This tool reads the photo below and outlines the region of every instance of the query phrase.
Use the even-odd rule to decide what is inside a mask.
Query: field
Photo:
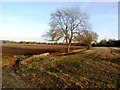
[[[4,44],[2,47],[2,54],[5,55],[3,54],[7,55],[5,54],[10,55],[28,55],[39,54],[49,52],[51,54],[53,54],[65,52],[65,50],[66,46],[64,45],[54,45],[40,44],[41,45],[35,44]],[[71,50],[78,49],[80,49],[84,47],[74,46],[73,46],[72,45]]]
[[[3,74],[2,81],[2,87],[5,88],[116,88],[120,88],[120,48],[114,47],[94,47],[90,50],[86,50],[86,48],[81,46],[73,46],[71,47],[71,51],[69,54],[65,54],[65,46],[61,45],[46,45],[18,44],[4,44],[2,48],[2,54],[3,52],[2,59],[2,76]],[[16,57],[21,57],[19,58],[23,61],[20,62],[23,62],[27,60],[30,62],[25,63],[20,63],[18,68],[14,66]],[[34,55],[41,54],[43,53],[51,53],[47,56],[34,57]]]

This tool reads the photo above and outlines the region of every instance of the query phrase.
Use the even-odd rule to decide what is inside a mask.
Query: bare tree
[[[95,42],[96,44],[98,37],[97,33],[96,33],[92,31],[84,31],[82,37],[83,35],[83,41],[87,46],[88,51],[92,46],[92,42]]]
[[[83,12],[78,8],[62,8],[64,9],[59,9],[53,12],[52,13],[51,15],[50,28],[49,32],[47,32],[46,36],[48,36],[50,40],[51,39],[53,41],[64,40],[67,46],[66,52],[69,53],[71,42],[72,44],[73,37],[80,33],[81,33],[81,31],[85,29],[89,24],[88,25],[88,20],[89,18],[85,12]]]
[[[98,36],[97,33],[93,32],[94,31],[83,30],[82,33],[76,36],[75,35],[74,41],[78,43],[87,45],[87,49],[89,50],[92,46],[92,42],[97,43]]]

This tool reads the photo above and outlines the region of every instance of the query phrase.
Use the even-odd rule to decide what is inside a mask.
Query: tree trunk
[[[87,49],[88,50],[90,50],[92,46],[92,44],[88,44]]]
[[[66,53],[69,53],[70,51],[70,44],[68,44],[66,49]]]

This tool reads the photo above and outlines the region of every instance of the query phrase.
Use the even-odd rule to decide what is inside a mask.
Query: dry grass
[[[17,69],[17,73],[16,75],[14,71],[15,69],[16,68],[9,65],[11,67],[7,67],[3,66],[3,86],[4,88],[9,87],[15,87],[21,83],[20,89],[21,87],[32,88],[120,88],[120,53],[119,51],[120,49],[108,48],[104,48],[98,47],[100,48],[94,48],[90,50],[86,51],[86,50],[75,51],[75,53],[68,54],[66,55],[62,55],[56,56],[52,55],[45,57],[40,57],[39,60],[31,60],[29,63],[25,64],[20,64],[19,68]],[[14,62],[13,57],[14,56],[5,56],[7,55],[3,56],[3,60],[5,60],[3,65],[10,64],[12,63],[10,62]],[[16,84],[11,84],[11,82],[14,83]],[[11,78],[10,80],[8,79]]]

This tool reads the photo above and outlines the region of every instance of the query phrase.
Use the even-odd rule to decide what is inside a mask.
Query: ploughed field
[[[5,55],[31,55],[44,53],[48,52],[52,54],[60,53],[65,52],[66,46],[67,45],[54,45],[40,44],[3,44],[2,47],[2,54]],[[73,46],[70,48],[71,50],[85,48],[81,46],[82,47],[78,46]]]
[[[68,54],[64,54],[65,46],[53,45],[27,45],[23,45],[21,48],[21,45],[17,45],[16,47],[19,48],[18,51],[22,48],[23,51],[24,50],[35,48],[36,51],[38,49],[44,51],[45,48],[45,50],[44,55],[39,53],[40,54],[38,55],[32,55],[35,54],[39,54],[28,51],[31,55],[26,57],[26,54],[18,54],[18,53],[13,55],[13,52],[9,51],[6,54],[4,50],[12,50],[10,49],[5,49],[6,45],[5,45],[3,50],[2,65],[2,76],[3,74],[2,81],[3,79],[2,87],[5,88],[56,88],[116,88],[120,88],[120,48],[112,47],[94,47],[90,50],[86,50],[86,48],[84,47],[79,46],[73,47],[71,48],[71,52]],[[19,66],[20,67],[14,67],[15,59],[16,57],[20,57],[21,59]],[[46,55],[46,50],[52,50],[52,49],[56,51],[56,52],[47,51],[51,54],[47,54]],[[9,47],[14,47],[15,46],[10,45],[12,46],[6,46]]]

